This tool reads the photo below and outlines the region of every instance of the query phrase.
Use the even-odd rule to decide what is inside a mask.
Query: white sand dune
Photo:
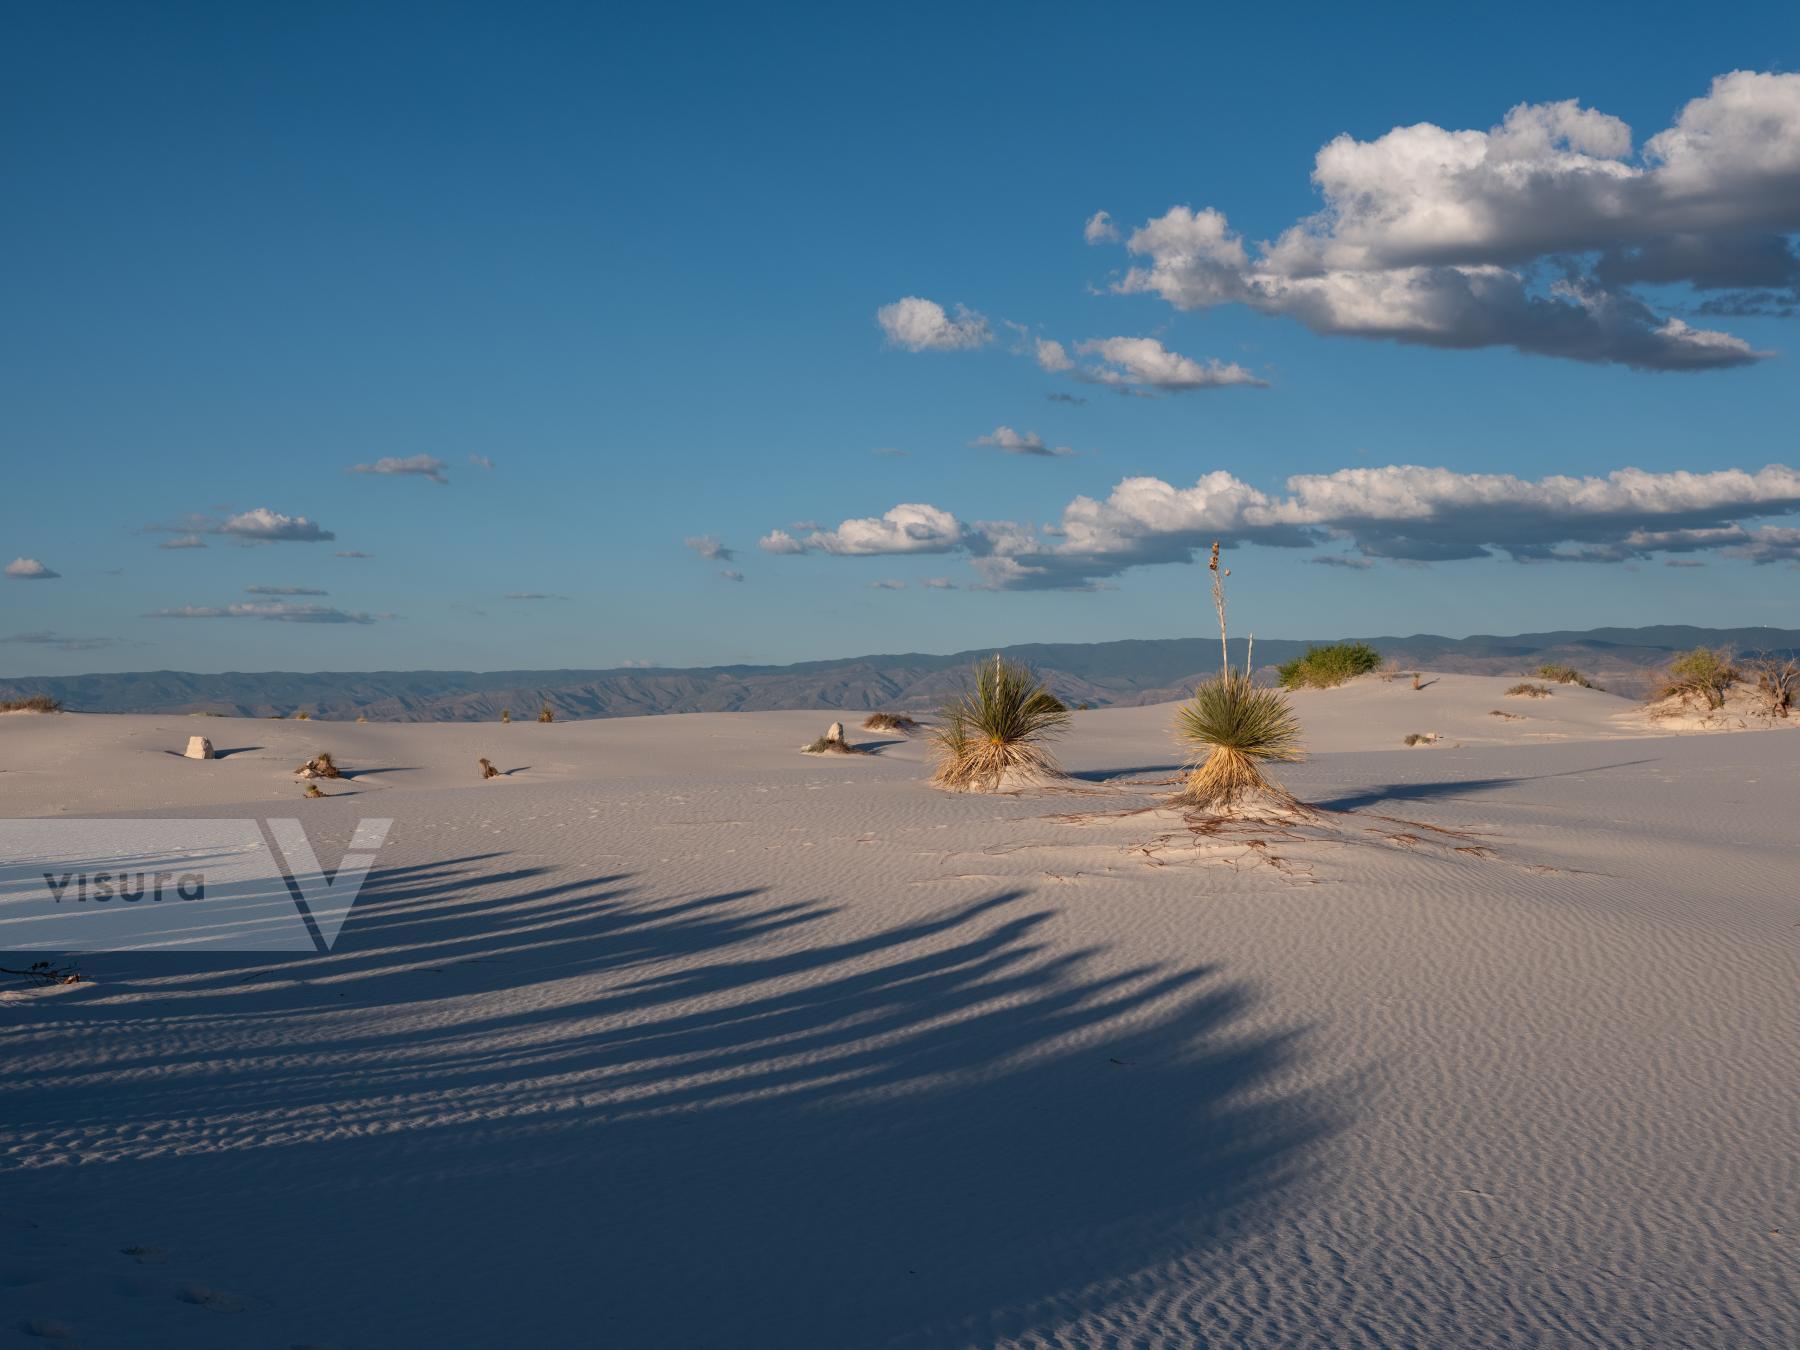
[[[1320,816],[1292,826],[1201,829],[1159,803],[1178,767],[1165,706],[1078,713],[1060,756],[1075,776],[1061,789],[997,798],[931,791],[923,741],[855,730],[876,755],[802,756],[832,712],[716,714],[514,726],[49,716],[0,723],[0,816],[300,817],[329,866],[363,816],[392,817],[392,834],[333,951],[322,955],[91,954],[86,984],[0,995],[10,1071],[0,1083],[0,1346],[477,1346],[1800,1345],[1795,1295],[1796,849],[1800,740],[1786,733],[1658,735],[1620,698],[1563,687],[1539,702],[1504,697],[1509,680],[1447,675],[1300,696],[1314,757],[1282,777]],[[305,802],[292,768],[324,748],[351,774]],[[171,755],[198,732],[229,754],[210,764]],[[480,755],[509,775],[479,782]]]

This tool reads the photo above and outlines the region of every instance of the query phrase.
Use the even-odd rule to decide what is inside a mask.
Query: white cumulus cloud
[[[1636,283],[1681,284],[1715,295],[1706,307],[1724,313],[1769,302],[1732,293],[1760,287],[1767,294],[1800,295],[1800,260],[1787,237],[1800,227],[1800,75],[1737,71],[1721,76],[1634,156],[1631,131],[1621,120],[1573,101],[1517,105],[1488,130],[1451,130],[1425,122],[1396,128],[1368,142],[1341,135],[1317,152],[1312,178],[1324,205],[1252,253],[1221,211],[1177,206],[1130,232],[1125,246],[1138,261],[1117,285],[1119,291],[1155,293],[1183,310],[1233,303],[1296,319],[1317,331],[1455,348],[1505,346],[1532,353],[1658,370],[1697,370],[1747,364],[1767,356],[1732,334],[1697,327],[1655,308],[1629,288]]]
[[[1114,337],[1087,340],[1075,345],[1077,354],[1098,358],[1097,362],[1081,369],[1082,377],[1101,383],[1167,393],[1239,385],[1266,387],[1266,382],[1236,363],[1223,363],[1213,357],[1204,364],[1165,348],[1157,339],[1145,337]]]
[[[306,542],[329,541],[335,539],[335,534],[322,528],[306,517],[290,517],[266,508],[257,508],[228,518],[215,527],[218,533],[256,541],[291,541]]]
[[[1086,242],[1092,244],[1116,241],[1121,237],[1109,213],[1101,209],[1087,219],[1083,231]]]
[[[890,344],[914,352],[929,350],[949,351],[976,348],[989,342],[993,335],[984,316],[958,303],[953,317],[937,302],[910,295],[877,310],[877,320]]]
[[[1221,470],[1207,473],[1185,488],[1148,475],[1123,479],[1104,499],[1076,496],[1049,527],[1005,521],[963,522],[940,508],[910,503],[876,518],[853,519],[795,544],[833,554],[963,553],[992,587],[1007,589],[1090,589],[1136,566],[1189,562],[1212,541],[1296,548],[1339,542],[1354,550],[1324,564],[1351,567],[1378,557],[1419,564],[1503,555],[1521,562],[1621,562],[1658,555],[1724,552],[1762,562],[1788,561],[1800,546],[1800,531],[1777,526],[1746,529],[1747,519],[1800,513],[1800,471],[1776,464],[1757,470],[1651,472],[1628,467],[1603,476],[1552,476],[1537,480],[1407,464],[1291,476],[1281,493],[1265,492]]]
[[[1069,446],[1049,446],[1036,431],[1021,433],[1006,425],[1000,425],[992,432],[979,437],[970,443],[974,447],[996,448],[1011,454],[1045,457],[1067,457],[1075,453]]]
[[[709,534],[687,537],[683,544],[703,559],[721,561],[732,561],[735,552],[713,536]]]

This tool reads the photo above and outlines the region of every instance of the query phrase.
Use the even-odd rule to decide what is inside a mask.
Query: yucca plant
[[[1178,801],[1222,815],[1233,814],[1256,798],[1285,810],[1298,806],[1291,794],[1262,774],[1262,764],[1299,761],[1303,758],[1301,726],[1286,693],[1280,688],[1259,686],[1254,679],[1253,636],[1243,670],[1232,669],[1228,657],[1223,579],[1231,573],[1220,566],[1220,545],[1214,542],[1211,553],[1212,591],[1220,625],[1222,662],[1219,677],[1198,686],[1194,698],[1177,713],[1176,734],[1199,760],[1190,772]]]
[[[953,790],[990,792],[1059,775],[1061,770],[1043,744],[1063,732],[1071,714],[1045,690],[1027,665],[1005,661],[997,652],[992,663],[977,663],[965,692],[942,707],[932,737],[938,758],[933,784]]]
[[[1226,668],[1218,678],[1199,686],[1193,699],[1182,706],[1177,715],[1177,734],[1197,755],[1204,750],[1205,757],[1191,770],[1181,796],[1183,803],[1229,815],[1249,799],[1260,796],[1283,807],[1293,807],[1295,798],[1263,774],[1261,764],[1298,761],[1303,758],[1300,724],[1286,695],[1281,689],[1256,685],[1250,672]]]

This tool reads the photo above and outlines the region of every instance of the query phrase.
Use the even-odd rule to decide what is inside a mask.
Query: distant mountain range
[[[0,699],[47,693],[75,712],[206,713],[262,717],[304,710],[317,718],[393,721],[475,721],[496,719],[505,708],[518,718],[534,717],[545,703],[564,719],[688,712],[824,708],[850,711],[930,708],[959,686],[970,663],[993,654],[986,649],[943,655],[908,653],[768,666],[481,672],[277,672],[198,674],[171,671],[0,679]],[[1672,653],[1701,645],[1800,654],[1800,630],[1656,626],[1461,638],[1427,635],[1364,638],[1401,667],[1466,673],[1515,674],[1549,661],[1575,665],[1602,684],[1631,695],[1643,690]],[[1220,665],[1218,640],[1201,637],[1078,644],[1027,644],[1000,649],[1009,657],[1030,663],[1064,701],[1102,706],[1146,704],[1181,698]],[[1272,667],[1320,643],[1276,639],[1255,642],[1258,668]],[[1233,641],[1232,660],[1243,660],[1243,643]]]

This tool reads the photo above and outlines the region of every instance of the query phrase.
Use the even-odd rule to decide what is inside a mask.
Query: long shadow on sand
[[[1269,1082],[1298,1055],[1297,1034],[1245,1028],[1252,993],[1211,968],[1130,967],[1052,940],[1052,909],[1014,890],[906,921],[870,925],[859,912],[749,892],[659,897],[620,875],[572,879],[492,854],[373,873],[334,953],[287,960],[120,955],[93,972],[115,991],[154,994],[110,1008],[48,999],[34,1008],[33,1069],[0,1089],[10,1125],[84,1134],[82,1166],[35,1174],[26,1203],[77,1207],[123,1240],[220,1245],[237,1215],[279,1215],[257,1225],[261,1250],[236,1250],[239,1293],[290,1313],[291,1333],[340,1345],[606,1344],[831,1347],[992,1343],[1105,1304],[1107,1288],[1185,1253],[1202,1257],[1234,1216],[1302,1178],[1309,1146],[1332,1127],[1318,1106]]]
[[[1390,784],[1369,788],[1332,798],[1308,798],[1308,804],[1318,808],[1339,811],[1359,810],[1385,802],[1435,800],[1465,796],[1522,783],[1579,776],[1656,762],[1653,758],[1631,761],[1547,774],[1534,774]]]

